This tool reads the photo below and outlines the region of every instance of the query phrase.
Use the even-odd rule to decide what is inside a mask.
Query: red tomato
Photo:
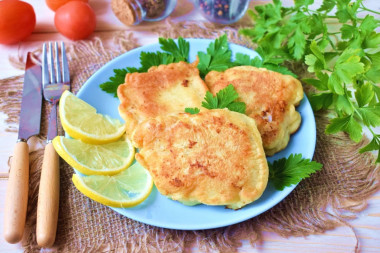
[[[74,1],[72,0],[45,0],[47,5],[51,10],[56,11],[57,9],[65,4],[70,1]],[[88,3],[88,0],[75,0],[78,1],[82,1]]]
[[[70,1],[61,7],[56,11],[54,20],[55,26],[60,33],[66,37],[72,40],[77,40],[84,39],[91,35],[95,29],[96,25],[96,17],[94,12],[92,8],[88,4],[81,1]]]
[[[36,18],[35,13],[33,7],[29,4],[25,2],[17,0],[4,0],[0,2],[0,44],[13,44],[18,42],[28,37],[33,31],[35,27],[36,23]]]

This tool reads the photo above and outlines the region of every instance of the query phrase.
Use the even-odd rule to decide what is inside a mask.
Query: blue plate
[[[132,208],[112,208],[112,209],[125,216],[143,223],[165,228],[187,230],[195,230],[216,228],[226,226],[244,221],[260,214],[271,208],[285,198],[297,185],[288,187],[281,191],[276,190],[273,185],[269,182],[268,186],[260,199],[252,203],[237,211],[227,209],[223,206],[215,206],[199,205],[191,207],[183,205],[178,202],[169,199],[159,193],[155,187],[149,197],[141,204]],[[116,58],[108,63],[100,69],[86,82],[78,93],[77,96],[95,107],[99,113],[110,115],[112,117],[121,119],[118,113],[119,100],[111,95],[103,92],[98,85],[108,80],[110,76],[113,76],[113,69],[129,67],[140,67],[139,55],[143,51],[161,51],[158,43],[141,47],[128,52]],[[297,109],[303,119],[299,130],[291,136],[290,141],[286,149],[267,159],[271,161],[288,156],[292,153],[301,153],[303,157],[311,159],[314,153],[316,141],[316,128],[315,121],[312,109],[305,95]],[[193,61],[198,51],[206,51],[207,47],[212,40],[204,39],[187,39],[190,43],[190,61]],[[259,56],[256,52],[250,49],[234,44],[230,44],[230,48],[235,55],[238,52],[250,55],[252,57]]]

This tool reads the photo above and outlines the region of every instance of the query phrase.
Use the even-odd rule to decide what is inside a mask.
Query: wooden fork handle
[[[37,221],[36,230],[37,242],[40,247],[51,247],[54,243],[56,235],[59,204],[59,190],[60,186],[59,177],[59,157],[54,148],[52,143],[48,143],[45,148],[40,182],[38,199],[37,214]]]
[[[29,148],[27,142],[17,142],[15,148],[12,160],[8,183],[6,196],[6,200],[4,212],[4,237],[7,242],[12,243],[17,243],[22,239],[24,231],[28,199],[29,165]]]

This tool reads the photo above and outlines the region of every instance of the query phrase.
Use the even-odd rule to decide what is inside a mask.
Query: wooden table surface
[[[264,232],[264,243],[253,248],[244,240],[240,252],[353,252],[356,244],[354,233],[349,227],[342,226],[322,234],[313,235],[306,237],[297,237],[283,238],[273,233]],[[8,46],[0,45],[0,78],[4,78],[16,75],[23,74],[22,70],[15,69],[9,62],[9,57],[25,57],[27,51],[40,46],[42,42],[49,41],[69,41],[57,32],[53,24],[54,14],[45,4],[44,0],[23,0],[30,3],[34,7],[37,17],[37,24],[34,33],[25,41],[16,45]],[[358,214],[358,218],[349,222],[353,227],[358,236],[360,242],[361,252],[380,252],[380,191],[369,199],[367,209]],[[154,23],[145,23],[139,26],[131,27],[124,26],[113,14],[110,7],[110,0],[90,0],[90,4],[93,8],[97,16],[97,25],[96,30],[93,36],[106,31],[125,30],[134,30],[136,36],[141,44],[146,44],[157,41],[157,35],[141,32],[141,28],[147,27],[155,25]],[[12,154],[18,134],[6,132],[5,114],[0,111],[0,177],[8,172],[7,158]],[[21,244],[8,244],[3,237],[3,227],[5,195],[7,182],[6,178],[0,180],[0,252],[23,252]],[[186,20],[205,20],[193,7],[191,3],[187,0],[182,0],[180,5],[175,9],[170,18],[175,22]],[[365,0],[365,5],[373,10],[380,11],[380,0]],[[282,1],[287,5],[292,5],[292,0]],[[269,0],[261,1],[262,3],[269,2]],[[198,251],[195,246],[192,251]],[[321,2],[321,0],[317,0],[314,2]]]

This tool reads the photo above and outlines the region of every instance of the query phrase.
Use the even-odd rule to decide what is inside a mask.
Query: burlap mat
[[[154,252],[182,252],[196,245],[200,251],[235,252],[243,239],[249,240],[252,246],[261,241],[261,231],[273,231],[284,237],[293,236],[305,236],[326,231],[341,225],[350,226],[347,220],[355,218],[356,214],[365,208],[368,198],[379,189],[380,171],[374,164],[374,156],[369,153],[359,155],[357,151],[363,143],[354,143],[344,134],[326,136],[323,132],[328,121],[326,112],[316,114],[317,128],[317,144],[314,159],[324,165],[323,170],[302,181],[289,196],[273,208],[259,216],[238,224],[223,228],[199,231],[178,231],[154,227],[140,223],[120,215],[109,208],[91,200],[76,190],[71,180],[73,170],[65,162],[61,161],[61,184],[59,218],[56,240],[53,250],[64,252],[97,252],[101,251]],[[117,55],[139,46],[132,33],[127,31],[111,34],[115,39],[112,47],[105,47],[100,37],[87,41],[76,42],[69,45],[68,54],[74,94],[92,74]],[[249,42],[237,35],[237,27],[219,27],[212,24],[185,23],[165,24],[153,30],[161,36],[205,37],[214,38],[223,33],[227,33],[232,42],[252,46]],[[35,239],[35,225],[38,188],[43,149],[31,153],[29,204],[26,229],[23,244],[26,252],[35,252],[40,251]],[[8,115],[7,123],[17,123],[21,99],[22,85],[22,76],[0,81],[0,110]],[[48,106],[45,102],[42,130],[39,140],[42,144],[46,135]],[[9,127],[7,131],[15,131],[14,127]]]

